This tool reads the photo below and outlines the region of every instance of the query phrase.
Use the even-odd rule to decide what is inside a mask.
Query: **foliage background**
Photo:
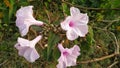
[[[58,57],[59,59],[60,53],[57,48],[57,43],[63,42],[65,48],[66,47],[72,47],[72,45],[77,44],[80,46],[81,50],[81,54],[78,59],[77,62],[78,65],[73,67],[68,67],[71,68],[119,68],[120,66],[119,46],[120,44],[120,4],[120,0],[0,0],[0,67],[3,68],[56,68],[57,61]],[[15,15],[17,10],[22,6],[26,6],[28,5],[32,5],[34,6],[33,11],[34,9],[34,17],[38,20],[44,21],[47,25],[44,27],[36,27],[34,26],[30,27],[30,30],[27,36],[23,37],[30,40],[32,39],[39,34],[42,34],[44,38],[40,42],[36,47],[39,52],[40,56],[41,56],[36,62],[32,63],[27,62],[23,57],[18,56],[17,50],[13,47],[17,41],[17,37],[21,37],[20,36],[18,29],[15,25],[15,21],[16,19]],[[61,30],[59,23],[64,20],[66,16],[70,15],[69,10],[70,6],[74,6],[78,8],[79,8],[82,13],[87,13],[89,17],[90,21],[89,22],[89,32],[85,38],[78,38],[78,39],[74,41],[70,41],[66,39],[65,33],[66,32]],[[97,59],[98,61],[95,60]]]

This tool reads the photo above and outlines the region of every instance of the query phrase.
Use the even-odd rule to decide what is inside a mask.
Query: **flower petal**
[[[24,24],[31,26],[31,25],[35,25],[39,26],[43,25],[43,22],[41,21],[35,20],[34,18],[30,19],[25,18],[27,19],[24,20]]]
[[[40,26],[44,24],[42,23],[44,22],[35,20],[34,22],[33,20],[33,25],[35,25]]]
[[[87,24],[89,20],[87,13],[85,14],[81,13],[80,16],[79,22],[80,21],[82,23]]]
[[[30,23],[25,21],[27,20],[25,19],[36,20],[34,19],[32,13],[33,15],[33,12],[32,7],[34,6],[27,6],[25,7],[21,7],[16,13],[16,18],[17,16],[16,22],[16,26],[19,26],[17,27],[21,26],[26,23]]]
[[[88,32],[88,26],[86,25],[81,25],[74,27],[73,31],[78,35],[81,37],[85,37],[85,36]]]
[[[33,46],[34,45],[40,40],[41,40],[42,36],[40,35],[38,36],[31,41]]]
[[[66,66],[75,66],[76,64],[76,59],[78,58],[73,57],[75,56],[70,55],[68,56],[67,56],[64,62],[66,63]]]
[[[18,43],[16,43],[14,47],[19,50],[20,48],[20,44]]]
[[[24,56],[26,60],[30,62],[34,62],[35,60],[39,58],[39,56],[35,49],[33,48],[28,48],[25,52],[23,56]]]
[[[57,68],[66,68],[66,66],[64,62],[60,62],[57,64]]]
[[[35,50],[37,49],[33,49],[33,51],[32,51],[30,56],[31,58],[32,63],[33,62],[40,57],[37,51]]]
[[[18,54],[21,56],[23,56],[26,51],[29,47],[25,46],[26,47],[21,47],[20,45],[19,49],[20,47]]]
[[[18,38],[18,42],[19,43],[15,44],[15,48],[19,50],[18,51],[19,55],[24,57],[27,61],[32,62],[33,62],[40,57],[35,48],[35,44],[40,40],[42,36],[40,35],[38,36],[34,39],[31,41],[21,38]]]
[[[31,60],[30,56],[33,49],[31,48],[27,48],[24,53],[23,57],[28,61],[31,62]]]
[[[73,30],[68,30],[66,34],[67,38],[72,41],[73,40],[74,40],[79,37],[78,36]]]
[[[80,54],[79,50],[80,52],[80,50],[79,46],[75,45],[73,46],[75,47],[71,48],[72,52],[73,55],[76,56],[77,59],[77,56],[81,55]]]
[[[25,55],[24,54],[24,53],[28,47],[24,46],[25,47],[20,46],[20,44],[18,42],[15,46],[16,49],[18,49],[18,54],[21,56]]]
[[[63,46],[61,45],[63,44],[58,44],[58,47],[60,51],[61,52],[65,51],[64,50]]]
[[[71,7],[70,10],[71,16],[79,15],[80,13],[79,9],[74,7]]]
[[[67,56],[65,60],[67,61],[65,61],[66,65],[67,66],[75,66],[76,64],[77,57],[81,54],[79,53],[80,49],[79,46],[75,45],[73,47],[69,49],[69,53],[71,50],[72,53]]]
[[[61,50],[61,55],[59,59],[58,60],[59,64],[58,62],[57,68],[64,68],[65,65],[65,68],[71,66],[75,66],[76,65],[77,57],[81,54],[79,53],[80,49],[79,46],[75,45],[73,46],[75,47],[69,48],[71,49],[65,48],[65,50],[62,46],[62,44],[59,44],[58,47],[60,51],[61,49],[60,48],[64,49],[62,51]]]
[[[18,40],[18,44],[19,42],[20,46],[29,46],[30,44],[29,45],[30,41],[19,37]]]
[[[25,19],[28,18],[26,19],[33,18],[33,14],[32,16],[33,12],[33,9],[32,11],[33,6],[24,6],[26,7],[21,7],[16,13],[16,17],[20,19]]]
[[[17,28],[18,27],[21,34],[21,36],[25,36],[28,32],[29,31],[29,27],[32,25],[39,25],[37,26],[42,25],[43,25],[43,22],[41,21],[37,21],[33,16],[33,9],[32,11],[33,6],[28,6],[24,7],[21,7],[16,13],[16,18],[17,16],[16,23]]]
[[[19,27],[19,30],[22,37],[26,35],[27,34],[29,30],[29,26],[27,25],[21,25],[23,26]]]
[[[60,24],[62,29],[65,30],[69,30],[69,23],[71,19],[71,17],[69,16],[61,23]]]

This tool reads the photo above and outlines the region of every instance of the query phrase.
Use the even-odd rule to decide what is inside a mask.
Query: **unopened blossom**
[[[70,9],[70,13],[71,15],[66,18],[62,23],[61,21],[61,26],[63,30],[67,31],[66,35],[69,40],[74,40],[80,36],[81,37],[85,37],[85,36],[88,32],[88,25],[87,25],[89,18],[88,20],[88,16],[85,12],[85,14],[81,13],[80,12],[78,8],[72,7]]]
[[[63,48],[62,44],[58,44],[58,47],[61,53],[61,55],[58,60],[57,68],[64,68],[72,66],[75,66],[76,64],[77,57],[80,55],[80,51],[79,53],[80,49],[79,46],[75,45],[71,48],[70,49],[66,48]]]
[[[36,25],[40,26],[44,24],[43,23],[42,21],[37,21],[33,16],[33,9],[32,11],[33,6],[24,6],[26,7],[21,7],[18,11],[17,9],[16,15],[17,19],[16,20],[16,26],[18,27],[21,34],[21,36],[25,36],[28,32],[29,31],[29,27],[32,25]]]
[[[40,57],[38,53],[35,48],[36,43],[41,39],[41,36],[37,36],[36,38],[31,41],[30,41],[26,39],[21,38],[19,37],[17,41],[18,43],[15,44],[15,48],[19,51],[18,52],[19,55],[24,57],[27,61],[32,62],[33,62]]]

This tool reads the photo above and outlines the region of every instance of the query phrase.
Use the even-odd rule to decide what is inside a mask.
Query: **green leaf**
[[[93,45],[94,40],[94,36],[92,27],[90,25],[89,27],[89,31],[88,29],[89,33],[86,38],[87,40],[88,45]]]
[[[63,13],[67,14],[65,15],[70,15],[69,10],[66,3],[62,3]]]
[[[119,8],[120,6],[120,0],[112,0],[110,1],[111,5],[111,8]]]
[[[53,0],[48,0],[48,2],[51,2]]]
[[[9,21],[9,10],[8,9],[6,10],[1,11],[3,12],[3,21],[4,23],[8,23]]]
[[[9,20],[11,18],[13,13],[15,1],[14,0],[10,0],[11,7],[9,9]]]
[[[46,2],[44,3],[47,8],[49,7],[49,6],[48,2]]]
[[[82,41],[81,44],[81,53],[83,53],[86,54],[84,53],[89,54],[93,52],[93,49],[91,45],[93,45],[94,41],[94,36],[92,27],[89,26],[89,33],[87,35],[86,40]]]
[[[58,47],[54,48],[53,53],[54,54],[52,54],[54,59],[55,59],[56,62],[60,56],[60,52],[58,48],[56,48]]]
[[[58,44],[59,38],[60,37],[56,35],[52,32],[49,32],[48,42],[47,53],[47,60],[50,60],[50,58],[52,55],[53,47],[54,47],[57,42]]]

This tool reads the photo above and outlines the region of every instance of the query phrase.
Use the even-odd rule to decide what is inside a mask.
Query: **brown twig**
[[[111,68],[119,62],[120,61],[116,61],[109,66],[106,68]]]
[[[45,11],[49,20],[49,25],[51,22],[50,14],[47,9],[45,9]]]
[[[105,56],[99,58],[95,58],[90,60],[77,62],[79,64],[85,64],[95,62],[99,61],[113,57],[119,54],[113,53],[113,54]]]
[[[120,17],[119,17],[115,20],[102,20],[102,22],[108,22],[109,24],[108,25],[103,28],[106,29],[112,25],[114,23],[120,21]]]
[[[1,66],[7,62],[9,60],[6,60],[2,63],[0,63],[0,67]]]
[[[34,34],[36,37],[37,35],[37,33],[31,26],[30,29]]]
[[[0,39],[0,41],[2,41],[4,34],[1,34]]]
[[[41,41],[38,42],[38,43],[42,49],[46,48],[42,46]]]
[[[118,55],[119,53],[119,46],[118,41],[114,33],[113,32],[109,32],[113,35],[116,45],[116,49],[115,51]]]
[[[37,35],[37,33],[31,26],[30,29],[34,34],[36,37]],[[43,50],[44,48],[39,41],[38,43]]]
[[[68,4],[68,5],[77,7],[81,9],[81,11],[87,12],[86,11],[86,9],[84,7],[72,4],[63,0],[62,1],[62,2]],[[84,9],[83,10],[83,8],[84,8]]]
[[[119,54],[119,47],[120,49],[118,42],[118,41],[114,33],[110,31],[109,31],[106,29],[99,28],[95,27],[93,27],[93,28],[105,31],[109,32],[112,36],[113,35],[116,45],[116,48],[115,53]]]

